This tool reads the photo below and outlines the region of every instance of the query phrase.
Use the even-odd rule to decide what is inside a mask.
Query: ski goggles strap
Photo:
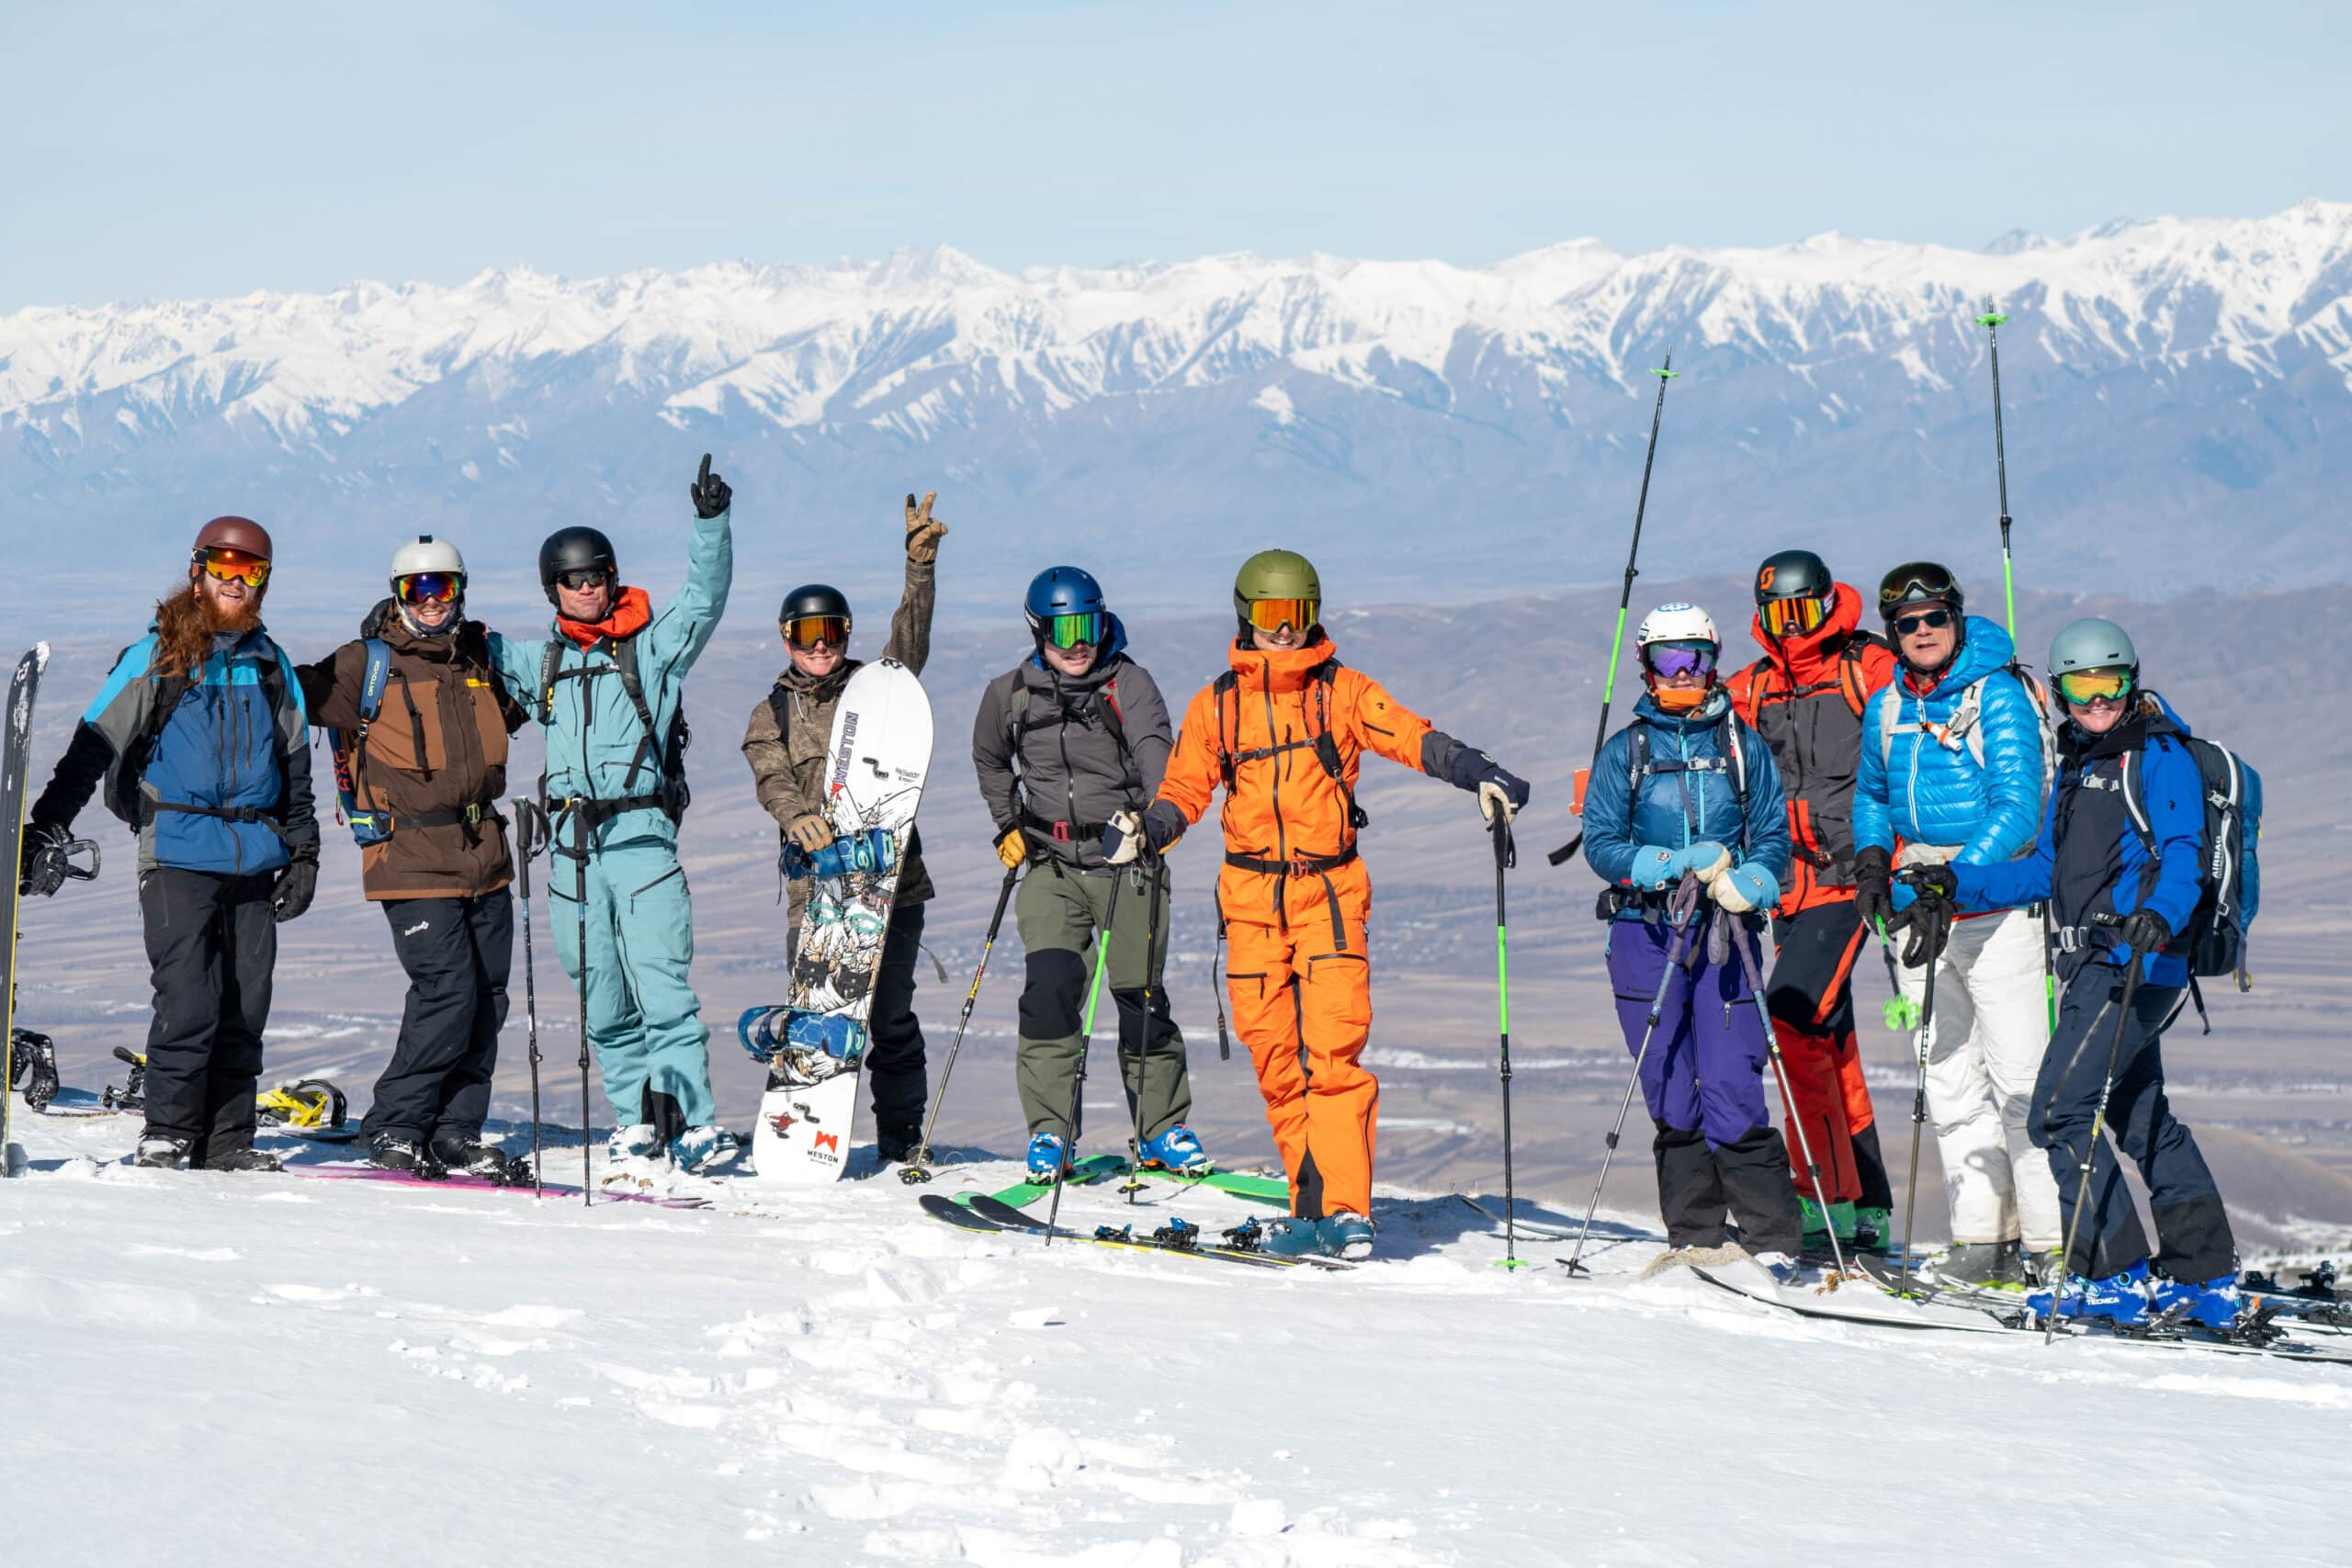
[[[2124,666],[2064,671],[2054,678],[2062,697],[2068,702],[2080,705],[2104,698],[2120,699],[2129,694],[2132,687],[2132,671]]]
[[[1043,630],[1046,638],[1055,648],[1066,649],[1080,646],[1099,646],[1104,639],[1107,616],[1102,611],[1056,614],[1047,619]]]
[[[259,588],[267,581],[271,571],[271,563],[267,558],[249,552],[226,547],[214,546],[197,551],[195,558],[207,575],[220,581],[242,581],[247,587]]]
[[[1765,601],[1759,607],[1759,616],[1768,636],[1781,637],[1809,633],[1823,625],[1827,616],[1827,608],[1818,596],[1809,593]]]
[[[1319,601],[1312,598],[1273,598],[1250,601],[1250,623],[1258,629],[1272,633],[1286,626],[1303,634],[1317,624],[1319,616]]]
[[[850,617],[838,615],[809,615],[797,617],[782,624],[785,639],[793,646],[805,649],[822,644],[839,649],[846,645],[852,623]]]

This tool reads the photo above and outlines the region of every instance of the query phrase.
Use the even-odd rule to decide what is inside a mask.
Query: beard
[[[157,601],[155,615],[157,642],[150,669],[158,673],[191,674],[209,651],[211,639],[215,635],[240,636],[259,626],[266,585],[261,590],[249,590],[243,602],[217,603],[203,591],[200,581],[175,588]]]

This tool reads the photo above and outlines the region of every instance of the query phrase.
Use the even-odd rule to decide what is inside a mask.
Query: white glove
[[[1123,809],[1113,813],[1107,821],[1102,842],[1102,852],[1107,863],[1113,865],[1128,864],[1136,860],[1144,844],[1144,831],[1139,814]]]
[[[1491,825],[1498,811],[1507,822],[1515,817],[1515,810],[1505,789],[1499,784],[1492,782],[1481,782],[1477,787],[1477,800],[1484,819]]]

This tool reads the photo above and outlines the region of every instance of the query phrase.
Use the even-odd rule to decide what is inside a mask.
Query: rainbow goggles
[[[1804,634],[1819,628],[1827,617],[1828,608],[1819,597],[1809,593],[1784,598],[1768,600],[1759,605],[1759,617],[1767,634],[1776,637]]]
[[[1713,645],[1705,643],[1657,643],[1643,649],[1643,657],[1651,671],[1658,676],[1668,678],[1692,674],[1711,675],[1717,667],[1718,650]]]
[[[1107,615],[1102,611],[1053,615],[1040,625],[1041,635],[1054,647],[1064,650],[1081,646],[1099,646],[1107,636]]]
[[[267,558],[249,552],[225,547],[210,547],[195,553],[194,558],[207,575],[222,581],[238,581],[252,588],[262,587],[270,576],[271,563]]]
[[[1271,633],[1288,626],[1303,634],[1317,625],[1319,617],[1319,600],[1308,598],[1270,598],[1250,602],[1250,623],[1254,628]]]
[[[462,596],[464,580],[460,574],[442,572],[424,572],[407,575],[395,580],[394,587],[399,602],[408,604],[453,604]]]
[[[2062,696],[2071,704],[2085,705],[2099,699],[2120,699],[2130,694],[2133,684],[2133,671],[2125,666],[2065,671],[2058,675],[2054,682]]]
[[[782,624],[785,639],[793,647],[808,649],[822,645],[837,649],[846,646],[852,624],[850,617],[835,615],[812,615],[797,617]]]

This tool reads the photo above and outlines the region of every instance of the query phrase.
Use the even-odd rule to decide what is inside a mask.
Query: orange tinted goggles
[[[2132,673],[2129,668],[2109,667],[2098,669],[2066,671],[2057,676],[2055,682],[2062,695],[2070,703],[2083,705],[2098,699],[2120,699],[2132,690]]]
[[[260,588],[270,576],[271,565],[267,558],[248,552],[222,547],[212,547],[198,552],[196,559],[207,575],[220,581],[239,581],[250,587]]]
[[[1818,628],[1826,618],[1826,609],[1818,596],[1805,595],[1765,601],[1759,607],[1759,615],[1767,634],[1775,637],[1800,635]]]
[[[1286,626],[1301,633],[1307,631],[1317,624],[1319,615],[1319,602],[1314,599],[1298,598],[1258,599],[1250,604],[1250,622],[1255,628],[1272,633]]]
[[[847,617],[829,615],[799,617],[783,624],[785,638],[793,646],[805,649],[812,649],[821,644],[838,649],[845,645],[849,636],[851,622]]]

